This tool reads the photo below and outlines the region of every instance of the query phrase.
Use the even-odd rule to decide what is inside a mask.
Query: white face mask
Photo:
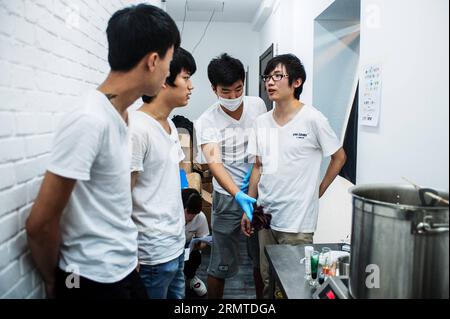
[[[220,104],[221,105],[228,110],[232,112],[236,111],[241,105],[243,101],[244,97],[244,94],[242,94],[239,98],[233,99],[226,99],[219,96],[219,100]]]

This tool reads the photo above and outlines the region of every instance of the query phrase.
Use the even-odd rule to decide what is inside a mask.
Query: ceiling
[[[240,22],[251,23],[262,1],[263,0],[217,0],[219,1],[211,0],[166,0],[166,5],[167,11],[175,21],[183,21],[185,13],[185,6],[187,1],[189,8],[193,5],[198,8],[203,9],[207,8],[216,3],[220,6],[221,1],[224,3],[223,12],[216,12],[214,15],[214,21],[227,22]],[[186,11],[186,21],[209,21],[212,15],[213,9],[203,11]]]

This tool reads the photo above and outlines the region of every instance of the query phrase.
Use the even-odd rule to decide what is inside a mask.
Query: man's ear
[[[297,78],[296,82],[295,80],[293,84],[294,84],[294,88],[296,89],[300,87],[302,85],[303,81],[300,77],[298,80]]]
[[[163,89],[166,89],[168,86],[165,82],[162,86]]]
[[[218,94],[217,93],[217,89],[214,85],[211,86],[213,91],[217,96]]]
[[[148,68],[150,72],[154,72],[154,71],[156,68],[158,61],[159,57],[158,53],[154,52],[149,54],[148,54],[146,59],[146,63],[147,67]]]

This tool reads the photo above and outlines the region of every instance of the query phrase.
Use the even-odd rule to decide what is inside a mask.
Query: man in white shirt
[[[123,9],[115,13],[109,21],[107,31],[111,72],[101,86],[88,93],[76,110],[66,115],[57,131],[48,169],[38,195],[26,224],[28,239],[33,259],[44,281],[48,298],[146,298],[145,289],[136,271],[137,261],[137,230],[131,218],[131,200],[129,167],[130,163],[127,132],[127,108],[143,94],[156,95],[168,74],[174,48],[178,47],[180,42],[179,32],[173,20],[162,10],[154,6],[141,4]]]
[[[158,95],[154,97],[144,97],[144,104],[138,111],[130,112],[130,132],[132,148],[131,175],[133,207],[133,219],[138,228],[139,263],[140,267],[139,273],[144,282],[150,299],[183,299],[185,292],[185,283],[183,271],[184,261],[185,231],[184,233],[185,220],[183,205],[180,191],[181,187],[179,164],[184,158],[176,127],[168,117],[175,108],[187,105],[193,88],[190,77],[197,71],[194,59],[190,53],[180,47],[175,52],[170,67],[170,74]]]
[[[346,154],[324,115],[312,106],[306,105],[299,100],[307,75],[300,60],[292,54],[278,56],[269,61],[263,77],[269,97],[276,105],[275,109],[259,117],[256,121],[250,144],[250,152],[257,156],[250,180],[249,195],[258,199],[258,204],[264,207],[265,213],[272,214],[271,229],[259,230],[261,271],[264,283],[264,298],[274,298],[273,291],[269,291],[269,270],[264,251],[265,245],[286,244],[312,244],[317,222],[319,199],[325,192],[341,170],[346,160]],[[319,176],[322,157],[331,156],[331,161],[323,180],[319,184]],[[248,236],[251,232],[250,222],[244,213],[242,220],[242,229]]]
[[[209,235],[210,233],[206,216],[202,211],[202,198],[200,194],[197,190],[190,188],[182,189],[182,194],[183,204],[186,222],[185,227],[186,243],[185,247],[188,248],[191,242],[194,238],[201,238]],[[184,271],[189,288],[195,292],[199,296],[204,296],[207,292],[207,288],[203,282],[196,274],[197,270],[201,264],[201,251],[207,247],[207,243],[203,242],[198,242],[190,252],[188,260],[185,262]]]
[[[199,155],[203,154],[213,176],[213,205],[212,228],[213,244],[208,272],[208,297],[213,299],[222,298],[225,279],[234,276],[238,271],[239,253],[240,222],[243,210],[251,219],[255,200],[240,190],[243,180],[253,161],[252,157],[247,153],[248,139],[248,133],[251,129],[256,118],[267,111],[265,104],[259,97],[244,96],[245,71],[241,62],[227,54],[212,60],[208,67],[208,75],[214,91],[218,97],[218,101],[205,111],[195,123],[197,146],[201,148]],[[205,162],[201,158],[199,162]]]

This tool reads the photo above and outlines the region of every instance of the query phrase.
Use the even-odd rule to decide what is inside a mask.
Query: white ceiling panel
[[[263,0],[166,0],[166,5],[167,11],[175,21],[183,21],[186,11],[186,21],[208,21],[210,18],[214,9],[216,9],[214,16],[214,21],[229,22],[242,22],[251,23],[259,7]],[[188,7],[188,11],[184,9]]]

